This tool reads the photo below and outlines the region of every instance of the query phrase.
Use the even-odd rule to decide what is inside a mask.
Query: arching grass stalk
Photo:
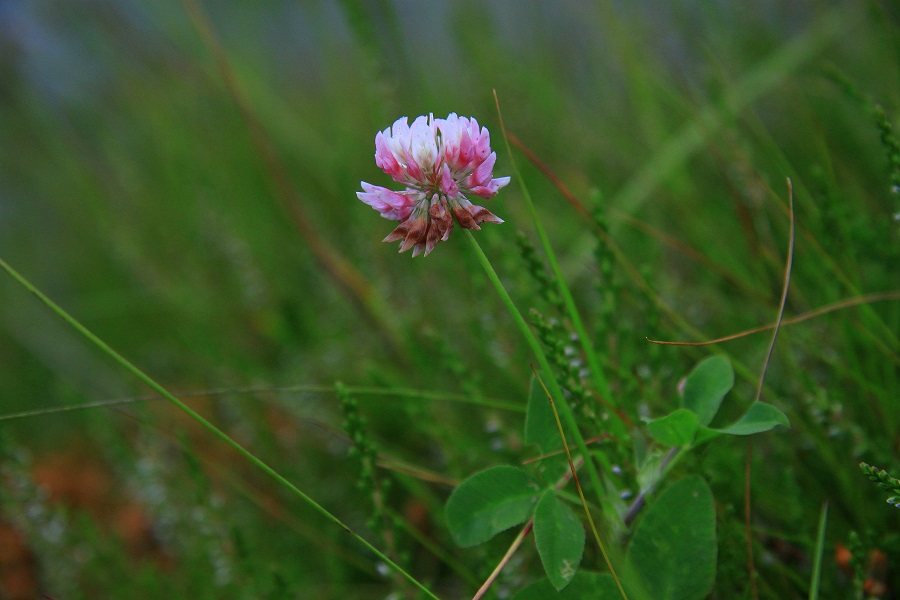
[[[502,133],[515,178],[518,182],[543,248],[555,277],[556,283],[570,321],[577,335],[588,364],[592,381],[597,391],[606,403],[615,408],[618,404],[612,394],[597,354],[575,304],[573,296],[566,282],[545,230],[541,223],[527,187],[514,159],[500,109],[496,90],[493,91]],[[628,433],[624,423],[615,411],[611,411],[610,426],[613,434],[622,439],[628,438]]]
[[[238,452],[251,463],[298,497],[322,516],[348,533],[365,547],[408,580],[428,597],[436,600],[440,599],[376,547],[352,529],[342,521],[259,458],[224,432],[169,392],[165,388],[112,348],[63,309],[51,300],[0,257],[0,265],[8,274],[49,308],[55,314],[100,350],[156,392],[168,400],[207,430]]]
[[[551,393],[556,397],[561,399],[560,404],[563,416],[580,452],[585,458],[585,463],[589,477],[600,502],[607,514],[615,514],[605,496],[600,477],[571,409],[563,399],[563,392],[557,381],[549,362],[539,342],[506,290],[481,247],[469,229],[463,229],[464,234],[471,244],[490,281],[494,286],[532,350],[542,370],[547,376]]]
[[[426,401],[436,401],[455,402],[513,412],[524,413],[526,409],[521,404],[489,398],[476,397],[463,394],[434,390],[365,386],[344,386],[351,393],[360,397],[383,397],[388,400],[406,398],[420,399]],[[301,384],[284,386],[257,386],[217,388],[173,392],[178,398],[197,397],[214,397],[228,395],[274,393],[315,393],[328,394],[334,392],[334,386],[324,385],[308,385]],[[94,408],[110,407],[161,400],[165,398],[157,394],[140,396],[108,399],[74,404],[21,411],[13,413],[0,414],[0,422],[19,419],[50,415]]]
[[[822,562],[825,546],[825,538],[828,514],[828,505],[827,501],[823,505],[821,511],[813,557],[813,565],[810,582],[811,581],[808,600],[818,600],[822,570]]]

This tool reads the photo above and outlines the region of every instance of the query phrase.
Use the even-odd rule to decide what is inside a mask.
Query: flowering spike
[[[485,199],[491,198],[510,181],[509,177],[491,178],[497,154],[490,150],[490,133],[473,118],[460,117],[451,112],[446,119],[435,119],[433,115],[417,117],[410,126],[407,116],[397,119],[392,126],[375,134],[376,165],[395,181],[407,187],[399,192],[361,181],[362,192],[357,192],[357,197],[388,219],[399,221],[398,226],[384,238],[384,242],[401,241],[400,252],[411,250],[413,256],[429,254],[438,243],[449,238],[455,220],[462,228],[478,230],[480,223],[504,223],[501,219],[483,207],[472,204],[467,196],[473,195]]]

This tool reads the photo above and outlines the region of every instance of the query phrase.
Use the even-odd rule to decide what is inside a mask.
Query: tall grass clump
[[[589,3],[370,3],[347,0],[306,3],[70,3],[49,0],[0,6],[0,555],[0,598],[497,598],[528,599],[890,598],[900,593],[898,397],[900,150],[896,129],[900,92],[900,16],[890,3],[803,2],[752,6]]]

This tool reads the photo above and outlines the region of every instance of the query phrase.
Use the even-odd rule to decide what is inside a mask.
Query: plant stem
[[[105,354],[160,395],[164,397],[210,432],[235,450],[251,463],[290,491],[328,520],[348,533],[379,558],[402,575],[430,598],[440,600],[432,592],[377,548],[338,518],[255,455],[224,432],[169,392],[165,388],[112,348],[63,309],[51,300],[0,257],[0,267],[27,290],[34,295],[54,313]]]
[[[630,526],[633,522],[645,504],[647,495],[653,492],[658,484],[678,461],[688,450],[686,447],[672,447],[662,460],[659,466],[659,474],[656,481],[641,491],[629,507],[624,516],[623,520],[626,526]]]
[[[585,441],[579,429],[578,424],[568,404],[564,400],[563,392],[559,385],[548,360],[539,342],[506,290],[478,242],[468,229],[463,229],[464,234],[470,242],[489,279],[494,286],[532,350],[542,370],[547,376],[551,393],[560,400],[560,405],[564,419],[574,438],[580,453],[584,456],[589,477],[605,513],[610,515],[617,514],[612,509],[604,494],[604,488]]]

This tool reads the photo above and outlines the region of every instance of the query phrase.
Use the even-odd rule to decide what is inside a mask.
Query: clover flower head
[[[462,228],[478,230],[480,222],[503,223],[501,219],[483,207],[472,204],[468,197],[490,198],[511,181],[509,177],[492,178],[492,172],[497,153],[491,151],[489,132],[473,118],[459,117],[453,112],[445,119],[435,119],[433,115],[417,117],[410,126],[406,116],[375,136],[375,164],[405,188],[402,192],[361,182],[362,192],[357,192],[358,198],[379,212],[383,217],[401,222],[383,241],[401,241],[400,252],[412,249],[412,255],[429,254],[438,242],[448,240],[455,219]]]

